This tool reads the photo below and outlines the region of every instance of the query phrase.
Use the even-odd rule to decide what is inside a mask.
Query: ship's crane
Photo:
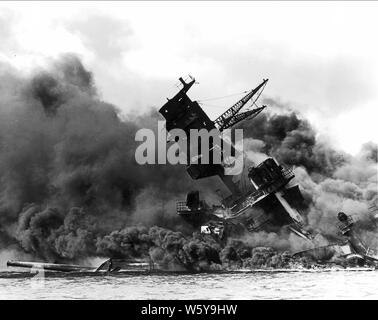
[[[264,106],[260,107],[250,110],[240,113],[239,113],[235,115],[225,123],[224,124],[219,130],[222,131],[225,129],[232,127],[238,123],[248,118],[250,119],[250,120],[254,118],[261,112],[266,108],[265,104]]]
[[[268,79],[264,79],[263,82],[253,89],[216,119],[215,118],[214,123],[219,131],[229,128],[241,121],[253,115],[256,116],[266,107],[257,108],[257,109],[247,111],[239,115],[239,111],[258,93],[257,97],[252,104],[254,104],[261,94],[265,87]]]

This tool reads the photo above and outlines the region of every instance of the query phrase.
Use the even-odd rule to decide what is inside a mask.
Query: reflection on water
[[[378,299],[378,271],[345,271],[287,272],[262,272],[211,274],[160,274],[156,275],[146,274],[95,275],[91,274],[79,275],[49,275],[44,278],[33,278],[32,274],[25,273],[5,272],[0,272],[0,299],[7,299]]]

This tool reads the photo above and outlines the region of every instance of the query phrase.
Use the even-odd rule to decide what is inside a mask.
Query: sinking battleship
[[[211,235],[220,240],[225,240],[229,236],[240,235],[246,232],[268,231],[277,232],[283,228],[309,241],[314,249],[294,253],[292,257],[307,257],[317,262],[322,261],[329,261],[334,257],[356,262],[358,264],[378,264],[378,255],[361,241],[354,229],[354,223],[351,217],[342,212],[338,213],[339,227],[341,237],[340,241],[324,246],[319,247],[313,239],[317,236],[304,229],[304,222],[301,212],[304,204],[304,200],[298,185],[293,182],[295,176],[293,170],[278,163],[275,158],[271,157],[248,169],[249,186],[242,189],[230,176],[225,174],[225,164],[214,164],[188,163],[186,170],[193,180],[218,176],[231,194],[221,200],[219,205],[210,206],[201,198],[198,190],[189,191],[185,200],[176,201],[176,210],[178,215],[200,229],[201,233]],[[186,94],[196,81],[189,75],[189,79],[178,78],[182,87],[176,95],[165,103],[159,111],[166,120],[167,131],[176,128],[184,130],[188,134],[191,129],[202,129],[211,130],[215,128],[221,132],[227,128],[233,128],[242,121],[251,120],[265,109],[265,105],[259,107],[256,103],[267,83],[268,79],[264,79],[259,85],[249,92],[212,122],[197,101],[192,101]],[[249,110],[241,112],[248,102],[252,102]],[[230,143],[222,140],[222,146],[217,149],[222,149],[223,143]]]
[[[311,240],[311,236],[303,227],[303,219],[299,211],[303,198],[300,192],[298,185],[291,183],[295,175],[290,168],[285,168],[273,158],[268,158],[260,164],[250,167],[248,172],[249,186],[243,190],[238,183],[233,181],[232,176],[225,174],[225,165],[217,163],[188,163],[186,170],[193,180],[201,179],[214,176],[218,176],[231,194],[223,198],[218,206],[208,206],[205,201],[200,199],[200,194],[196,190],[188,192],[186,201],[178,201],[176,205],[177,214],[194,225],[200,227],[202,233],[214,234],[219,238],[223,238],[232,233],[251,232],[262,230],[269,230],[276,231],[284,226],[299,236]],[[178,93],[164,104],[159,111],[166,120],[166,126],[167,130],[179,128],[185,131],[189,135],[190,129],[207,130],[217,129],[221,133],[224,129],[233,128],[243,120],[251,120],[264,110],[266,106],[259,107],[256,103],[269,79],[264,79],[259,85],[250,91],[226,111],[213,121],[206,114],[197,101],[192,101],[186,94],[196,81],[192,77],[188,83],[183,78],[179,78],[182,87]],[[252,102],[249,110],[241,112],[242,108],[246,106],[248,102]],[[230,142],[222,141],[222,146]],[[209,149],[215,149],[213,145]]]
[[[179,200],[176,204],[176,211],[179,216],[193,225],[204,235],[208,235],[224,243],[229,236],[239,235],[261,231],[277,232],[285,228],[290,232],[309,241],[312,245],[312,249],[294,253],[293,258],[305,258],[317,263],[331,263],[337,259],[344,259],[347,263],[352,262],[358,265],[369,265],[378,266],[378,255],[361,241],[354,227],[354,222],[352,218],[343,212],[338,213],[339,229],[341,237],[339,241],[323,246],[318,246],[314,240],[316,235],[305,230],[301,209],[304,201],[299,186],[294,181],[295,176],[293,170],[278,163],[272,156],[263,161],[250,167],[247,174],[249,185],[241,187],[240,183],[234,181],[231,176],[225,173],[226,163],[193,163],[189,161],[186,169],[191,178],[195,180],[217,176],[229,192],[228,196],[223,196],[219,204],[210,206],[202,199],[199,190],[192,190],[187,193],[186,200]],[[264,89],[268,79],[263,80],[258,86],[251,90],[231,107],[213,121],[208,116],[197,101],[192,101],[186,94],[196,81],[193,77],[188,82],[180,77],[181,88],[177,94],[163,105],[159,111],[166,120],[166,130],[183,129],[189,138],[191,129],[205,129],[209,131],[216,128],[220,133],[225,129],[233,128],[242,121],[251,120],[264,110],[267,106],[257,106],[256,102]],[[165,270],[162,266],[155,263],[150,259],[145,260],[109,259],[96,268],[76,265],[54,264],[35,262],[7,261],[8,267],[50,271],[54,272],[89,273],[105,274],[117,272],[147,272]],[[248,110],[241,112],[248,102],[252,102]],[[215,149],[214,145],[210,145],[210,149]],[[230,141],[222,141],[222,145]]]

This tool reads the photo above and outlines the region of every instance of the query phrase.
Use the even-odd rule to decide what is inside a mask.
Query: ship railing
[[[292,179],[295,175],[292,169],[291,168],[287,168],[282,170],[282,174],[284,178],[284,179],[288,180]]]
[[[186,201],[177,201],[176,204],[176,209],[177,213],[188,212],[190,212],[191,211],[189,207],[186,205]]]
[[[265,191],[263,190],[258,190],[254,192],[248,197],[248,198],[253,201],[257,200],[258,199],[265,194]]]
[[[342,224],[338,225],[338,228],[343,235],[350,231],[352,226],[350,225],[340,225]]]
[[[253,206],[257,200],[258,200],[265,195],[266,195],[266,192],[262,190],[257,190],[247,196],[248,197],[234,207],[233,209],[232,207],[232,217],[234,218],[244,213],[247,208]]]
[[[342,234],[344,234],[349,231],[350,231],[352,227],[354,222],[352,217],[348,215],[347,217],[347,221],[343,222],[339,222],[337,225],[338,228]]]

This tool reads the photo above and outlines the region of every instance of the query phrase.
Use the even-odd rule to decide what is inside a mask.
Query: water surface
[[[265,272],[241,272],[210,274],[129,274],[107,275],[82,274],[78,275],[60,274],[50,274],[43,278],[39,278],[30,273],[0,272],[0,299],[227,299],[378,299],[378,271],[374,270],[352,271],[329,271],[287,271]]]

